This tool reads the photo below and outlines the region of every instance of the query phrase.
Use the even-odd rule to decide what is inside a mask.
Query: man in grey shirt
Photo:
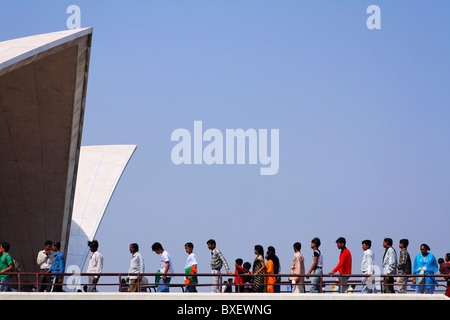
[[[383,242],[383,247],[385,248],[385,252],[383,258],[382,267],[383,265],[383,273],[387,275],[397,274],[397,255],[395,250],[392,246],[393,242],[391,238],[385,238]],[[394,284],[394,276],[386,276],[384,280],[384,284],[383,293],[395,293]]]
[[[233,274],[230,270],[229,266],[226,260],[219,249],[216,248],[216,244],[215,240],[211,239],[207,241],[207,246],[211,251],[211,265],[212,273],[216,273],[219,274],[222,267],[223,266],[224,266],[228,274],[232,275]],[[212,291],[210,292],[216,293],[221,292],[219,284],[220,278],[217,276],[213,276],[212,279]]]

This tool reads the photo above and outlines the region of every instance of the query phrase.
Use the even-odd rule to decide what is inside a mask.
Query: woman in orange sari
[[[266,273],[269,274],[274,274],[274,252],[272,251],[268,251],[266,255],[267,262],[266,265]],[[267,284],[267,288],[266,292],[270,293],[274,293],[274,285],[276,282],[276,277],[274,276],[267,276],[266,279]]]

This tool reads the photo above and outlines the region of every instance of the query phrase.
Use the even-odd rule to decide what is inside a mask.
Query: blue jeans
[[[317,276],[313,276],[312,278],[311,276],[311,283],[310,292],[313,293],[321,293],[320,282],[321,277]],[[322,274],[322,268],[318,267],[317,267],[310,273],[313,274],[318,275]]]
[[[164,280],[161,276],[161,278],[158,283],[157,292],[169,292],[169,284],[171,279],[170,277],[166,277],[166,280]]]
[[[10,287],[11,279],[10,277],[6,278],[1,279],[0,284],[0,292],[7,292],[11,291],[11,285]]]

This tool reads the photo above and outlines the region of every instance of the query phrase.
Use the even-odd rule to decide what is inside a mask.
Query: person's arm
[[[399,262],[397,268],[399,270],[404,270],[406,263],[406,253],[403,249],[401,252],[400,250]]]
[[[166,280],[166,276],[168,271],[170,267],[170,261],[166,261],[165,264],[165,269],[163,273],[164,273],[163,278],[162,276],[163,280]]]
[[[307,274],[311,274],[311,273],[315,268],[317,264],[318,260],[318,256],[314,256],[313,261],[313,262],[310,269]]]
[[[231,275],[233,274],[230,270],[229,266],[226,260],[221,252],[219,250],[218,255],[222,262],[224,266],[227,273]]]
[[[294,255],[294,257],[293,261],[291,265],[291,269],[290,272],[292,275],[295,275],[299,273],[300,267],[299,262],[296,255]],[[298,278],[296,277],[289,277],[289,280],[293,281],[297,281]]]
[[[64,258],[61,253],[61,255],[59,264],[59,273],[64,273],[65,271],[65,262]],[[63,281],[64,276],[62,275],[58,278],[58,282],[62,283]]]
[[[47,254],[46,256],[45,252],[40,251],[38,254],[37,259],[36,261],[38,266],[40,266],[44,263],[46,258],[47,258]]]
[[[142,278],[142,275],[140,274],[144,273],[144,263],[143,259],[141,255],[139,255],[139,260],[138,258],[139,264],[139,274],[137,278],[138,282],[140,282]]]
[[[340,254],[339,261],[338,265],[334,268],[330,274],[333,274],[342,268],[344,264],[347,257],[346,252],[347,251],[345,251]]]
[[[95,273],[101,273],[103,268],[103,259],[101,255],[97,254],[95,254]],[[100,277],[100,275],[96,274],[93,279],[93,283],[97,283]]]
[[[258,273],[263,271],[265,267],[265,264],[264,259],[261,259],[261,267],[258,271]]]
[[[431,255],[431,259],[429,267],[427,270],[428,272],[432,274],[436,273],[439,269],[439,264],[438,266],[437,260],[434,255],[433,256],[430,252],[429,255]]]
[[[368,269],[367,271],[370,277],[371,273],[372,274],[374,266],[373,256],[370,254],[368,256],[367,254],[367,259]]]

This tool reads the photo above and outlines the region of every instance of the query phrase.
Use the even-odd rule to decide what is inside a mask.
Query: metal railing
[[[12,278],[10,284],[14,291],[23,292],[38,291],[43,285],[51,287],[54,292],[57,288],[64,289],[58,291],[87,291],[86,288],[93,286],[107,290],[113,287],[113,291],[128,292],[131,284],[127,279],[131,276],[137,276],[142,279],[136,282],[137,292],[156,292],[159,285],[156,281],[156,277],[161,276],[161,273],[144,273],[140,274],[116,273],[103,273],[99,274],[85,273],[43,273],[22,272],[18,273],[8,273]],[[290,292],[289,288],[292,284],[289,278],[294,277],[302,279],[298,284],[305,289],[300,292],[307,292],[306,286],[318,286],[320,292],[360,292],[363,285],[363,278],[371,277],[368,285],[377,289],[377,293],[384,293],[386,288],[391,286],[393,293],[398,285],[395,280],[400,277],[406,279],[407,292],[417,292],[410,286],[415,285],[419,292],[423,292],[425,287],[430,286],[424,281],[416,281],[413,285],[413,279],[434,278],[438,282],[434,285],[435,293],[444,293],[448,286],[449,277],[441,274],[428,275],[406,274],[397,275],[387,274],[352,274],[348,275],[324,274],[257,274],[265,279],[272,277],[281,279],[277,282],[273,283],[264,282],[257,285],[265,287],[272,286],[283,286],[287,289],[276,292]],[[217,281],[213,285],[211,281],[204,283],[190,284],[196,288],[219,286],[221,293],[223,287],[230,286],[235,288],[231,292],[252,292],[252,288],[257,284],[250,282],[245,282],[244,279],[255,278],[250,274],[245,274],[197,273],[193,274],[177,273],[172,273],[167,275],[172,280],[166,285],[170,288],[177,288],[184,292],[186,287],[184,280],[186,276],[195,276],[199,278],[209,278],[216,277]],[[90,276],[100,276],[101,281],[94,285],[85,281]],[[58,277],[63,277],[63,282],[54,281],[50,283],[41,281],[43,276],[51,277],[52,281]],[[313,283],[311,279],[318,276],[319,282]],[[388,283],[384,280],[389,277],[395,279]],[[225,280],[232,279],[232,284]]]

